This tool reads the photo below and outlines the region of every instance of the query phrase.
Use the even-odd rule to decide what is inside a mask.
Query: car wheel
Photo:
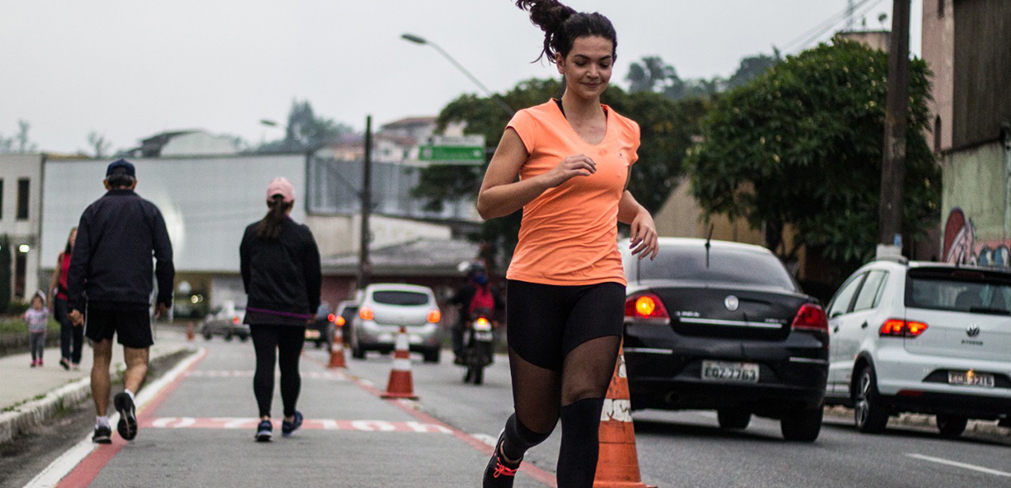
[[[248,340],[249,336],[245,334],[239,336],[239,340],[242,342],[244,342]]]
[[[224,340],[227,341],[231,341],[233,337],[231,333],[229,332],[224,335]]]
[[[867,433],[879,433],[885,430],[888,420],[889,412],[881,400],[876,385],[876,376],[872,366],[866,365],[861,371],[857,379],[857,387],[854,397],[854,407],[855,425],[860,432]]]
[[[949,438],[957,438],[963,433],[967,425],[968,420],[967,417],[954,415],[938,414],[936,418],[938,428],[942,437]]]
[[[321,349],[324,343],[324,341],[320,340],[315,341],[315,343],[316,349]]]
[[[819,407],[814,409],[800,410],[789,413],[781,419],[781,430],[785,439],[789,441],[812,442],[816,440],[819,435],[823,417],[823,408]]]
[[[353,337],[351,350],[351,354],[354,359],[364,359],[366,354],[360,343]]]
[[[750,422],[751,418],[751,413],[749,412],[735,409],[722,409],[717,411],[719,425],[721,429],[734,430],[741,430],[746,429]]]
[[[204,332],[203,335],[204,339],[208,341],[211,340],[212,336],[213,335],[209,332]]]
[[[441,349],[435,347],[434,349],[427,351],[423,354],[424,362],[431,363],[438,363],[440,360]]]

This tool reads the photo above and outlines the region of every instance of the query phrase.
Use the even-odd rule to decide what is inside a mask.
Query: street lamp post
[[[420,45],[429,45],[436,50],[481,89],[492,99],[511,117],[514,115],[515,111],[503,100],[492,92],[474,76],[437,44],[422,37],[415,35],[406,33],[401,36],[402,39]]]

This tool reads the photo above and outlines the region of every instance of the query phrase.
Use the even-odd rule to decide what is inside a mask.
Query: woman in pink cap
[[[304,416],[295,408],[300,389],[299,358],[303,347],[306,326],[320,305],[321,273],[320,255],[313,236],[307,226],[295,222],[289,217],[294,204],[294,188],[286,178],[276,178],[267,186],[266,201],[269,210],[265,217],[246,228],[240,247],[240,264],[242,277],[248,298],[244,323],[249,324],[256,355],[256,368],[253,385],[261,419],[255,437],[258,442],[271,441],[272,429],[270,410],[273,396],[275,364],[279,364],[281,393],[284,410],[282,434],[286,437],[300,427]]]

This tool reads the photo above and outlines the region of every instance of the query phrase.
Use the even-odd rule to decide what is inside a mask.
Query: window
[[[697,246],[673,246],[669,248],[663,248],[655,260],[646,260],[638,261],[639,280],[666,279],[737,285],[755,285],[772,287],[795,291],[797,287],[782,262],[772,254],[754,252],[713,246],[707,255],[705,247],[701,243]]]
[[[374,291],[373,298],[376,303],[392,305],[411,306],[424,305],[429,303],[428,295],[422,293],[402,291]]]
[[[1007,273],[970,271],[955,269],[938,269],[925,268],[910,271],[907,276],[905,303],[907,307],[949,311],[1006,315],[1011,314],[1011,277]]]
[[[25,299],[27,257],[27,253],[15,252],[15,282],[14,295]]]
[[[941,152],[942,136],[942,122],[940,116],[936,116],[934,126],[933,136],[934,140],[934,152]]]
[[[842,315],[849,312],[854,297],[865,277],[867,273],[863,273],[851,279],[843,286],[833,299],[830,305],[828,314],[830,318]]]
[[[884,288],[888,273],[880,270],[874,270],[869,272],[867,277],[857,297],[853,307],[854,311],[870,309],[876,307],[879,301]]]
[[[17,203],[16,220],[27,220],[29,216],[29,179],[23,178],[18,180],[17,199]]]

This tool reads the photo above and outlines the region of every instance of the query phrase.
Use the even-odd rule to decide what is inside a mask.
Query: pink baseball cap
[[[284,177],[277,177],[268,186],[266,196],[267,201],[270,202],[275,195],[280,195],[285,203],[294,203],[294,189],[292,184]]]

